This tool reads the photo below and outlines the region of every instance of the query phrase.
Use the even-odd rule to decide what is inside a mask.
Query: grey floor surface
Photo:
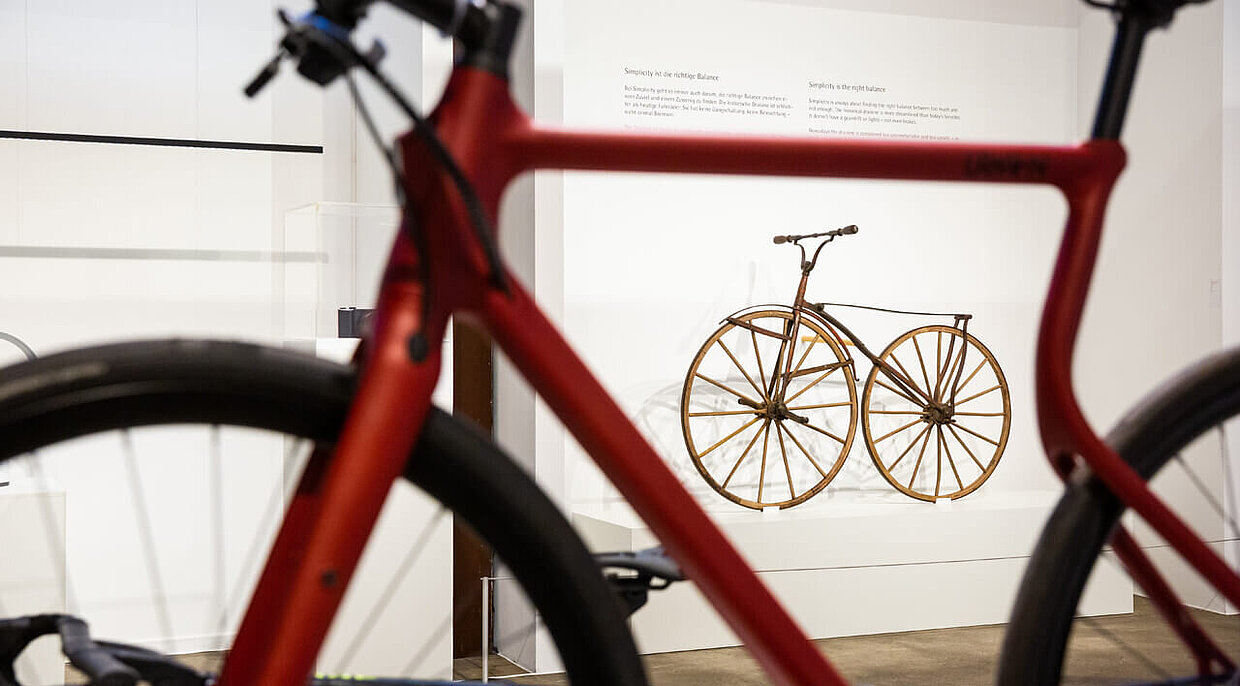
[[[996,625],[819,640],[817,644],[851,683],[903,685],[942,684],[991,684],[1004,626]],[[1176,639],[1161,622],[1148,602],[1137,598],[1135,613],[1087,620],[1074,634],[1064,684],[1119,684],[1163,678],[1172,674],[1192,674],[1192,663]],[[770,681],[741,647],[659,654],[644,658],[652,686],[766,686]],[[1240,654],[1240,617],[1198,612],[1194,615],[1231,656]],[[501,657],[492,656],[489,667],[494,679],[511,679],[513,683],[555,686],[568,683],[560,674],[512,678],[517,669]],[[456,660],[455,679],[479,679],[482,671],[480,658]],[[220,660],[219,652],[184,656],[184,660],[202,671],[214,671]]]

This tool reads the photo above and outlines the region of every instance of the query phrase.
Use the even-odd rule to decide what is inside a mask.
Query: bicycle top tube
[[[495,240],[479,227],[461,178],[493,225],[504,189],[521,173],[537,169],[706,173],[1052,185],[1069,201],[1068,221],[1043,320],[1038,348],[1038,404],[1043,441],[1050,455],[1106,452],[1080,412],[1069,380],[1073,348],[1098,245],[1108,195],[1126,160],[1122,146],[1110,135],[1076,146],[999,145],[569,131],[538,126],[517,108],[510,97],[506,63],[514,25],[511,5],[468,2],[458,28],[465,51],[433,115],[437,137],[420,130],[400,139],[407,215],[384,278],[372,333],[365,341],[360,388],[329,474],[324,477],[322,510],[300,541],[301,567],[288,573],[251,613],[279,612],[278,620],[244,625],[237,645],[257,647],[231,659],[221,680],[225,686],[266,680],[292,683],[307,672],[343,592],[336,579],[347,579],[362,549],[348,538],[372,524],[377,511],[354,494],[360,482],[368,495],[384,491],[419,430],[438,371],[439,351],[425,342],[440,340],[448,317],[457,312],[484,322],[498,344],[779,684],[844,683],[817,651],[596,380],[519,282],[506,291],[495,287],[486,241]],[[1130,30],[1122,39],[1135,45],[1183,1],[1129,0],[1122,9]],[[395,4],[446,28],[456,25],[460,5],[404,0]],[[1135,66],[1116,69],[1103,101],[1123,113]],[[370,1],[323,3],[353,22]],[[1108,117],[1104,133],[1117,133],[1123,118]],[[446,168],[438,145],[450,154],[454,167]],[[1133,48],[1119,48],[1120,57],[1134,57]],[[323,570],[331,570],[333,584],[324,584]]]

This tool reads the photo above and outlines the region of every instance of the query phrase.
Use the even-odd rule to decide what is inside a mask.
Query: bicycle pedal
[[[647,603],[650,590],[663,590],[675,582],[686,579],[678,564],[667,556],[662,546],[645,550],[595,554],[595,560],[603,569],[619,569],[634,573],[629,575],[605,573],[606,580],[624,602],[630,616]]]

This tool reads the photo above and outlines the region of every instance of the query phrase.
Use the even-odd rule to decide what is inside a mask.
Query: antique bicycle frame
[[[900,388],[890,390],[930,404],[938,403],[940,399],[925,396],[906,373],[885,362],[871,351],[856,335],[837,318],[825,310],[826,303],[812,303],[805,298],[809,274],[815,269],[820,252],[833,238],[819,245],[812,258],[807,260],[805,248],[797,244],[802,252],[802,273],[791,309],[792,317],[789,321],[787,334],[781,335],[742,321],[733,315],[724,319],[738,326],[780,339],[781,345],[774,368],[784,365],[777,403],[782,397],[793,377],[826,371],[830,365],[806,369],[792,369],[792,359],[795,354],[796,339],[802,318],[807,315],[815,318],[839,341],[847,359],[840,366],[854,366],[852,358],[847,352],[849,342]],[[968,314],[912,312],[834,303],[829,304],[836,306],[878,310],[902,314],[954,317],[954,325],[963,335],[967,335],[967,323],[973,316]],[[963,347],[958,361],[953,363],[954,377],[950,382],[952,395],[947,404],[954,404],[957,385],[963,373],[967,345]],[[955,350],[954,337],[950,342],[945,360],[951,360]],[[784,359],[785,345],[791,346]],[[859,380],[854,369],[853,377]],[[741,404],[750,405],[742,399]],[[774,392],[774,378],[771,383]]]
[[[521,285],[491,272],[482,244],[474,237],[466,204],[419,137],[408,134],[400,140],[409,208],[403,222],[416,222],[425,232],[422,246],[401,230],[382,281],[373,330],[359,354],[360,384],[345,427],[331,457],[320,447],[302,477],[220,679],[223,685],[300,683],[308,674],[390,486],[406,460],[428,408],[440,366],[439,346],[450,314],[479,321],[625,497],[778,684],[802,686],[843,681],[609,397]],[[1151,493],[1144,482],[1088,427],[1073,393],[1070,374],[1075,340],[1098,248],[1107,198],[1126,161],[1117,137],[1142,38],[1151,25],[1124,19],[1098,117],[1105,135],[1076,146],[941,144],[760,137],[621,134],[559,130],[535,125],[511,100],[506,78],[486,65],[466,60],[455,68],[432,118],[442,139],[476,191],[488,216],[496,218],[502,193],[516,176],[538,169],[727,174],[1047,185],[1060,189],[1070,208],[1037,341],[1036,392],[1042,442],[1055,469],[1066,477],[1078,457],[1228,599],[1240,606],[1240,578]],[[1123,561],[1164,612],[1178,612],[1177,601],[1129,536],[1121,532],[1112,540]],[[1177,613],[1173,625],[1203,663],[1230,664],[1215,646]]]

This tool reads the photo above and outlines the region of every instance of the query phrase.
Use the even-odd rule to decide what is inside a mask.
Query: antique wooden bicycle
[[[294,58],[301,74],[324,86],[356,66],[374,75],[416,123],[391,160],[406,210],[383,280],[373,325],[351,366],[334,364],[284,349],[220,341],[135,342],[65,352],[0,370],[0,459],[50,451],[93,434],[132,448],[156,425],[196,425],[209,457],[232,444],[219,434],[238,427],[265,431],[309,451],[276,537],[217,679],[198,673],[158,654],[90,640],[79,620],[45,615],[0,621],[0,681],[14,682],[8,666],[25,644],[44,633],[61,633],[71,660],[99,684],[153,683],[234,686],[305,685],[391,486],[403,475],[490,540],[537,607],[574,684],[636,686],[647,682],[616,596],[556,505],[491,441],[431,406],[446,325],[453,314],[478,320],[663,543],[671,556],[760,662],[773,683],[791,686],[845,682],[612,400],[501,259],[494,223],[504,189],[518,175],[537,169],[562,169],[770,175],[1044,185],[1061,192],[1069,213],[1040,327],[1036,368],[1038,413],[1044,448],[1069,490],[1036,552],[1009,630],[999,673],[1001,683],[1057,683],[1084,581],[1107,541],[1182,643],[1189,660],[1168,667],[1189,677],[1157,683],[1235,683],[1236,662],[1225,648],[1236,627],[1211,637],[1116,518],[1128,506],[1167,541],[1166,556],[1195,569],[1218,596],[1240,606],[1240,575],[1212,546],[1218,542],[1190,528],[1146,483],[1186,442],[1240,413],[1240,353],[1233,351],[1198,363],[1130,415],[1110,448],[1090,426],[1077,403],[1071,374],[1074,346],[1102,231],[1107,198],[1126,161],[1119,140],[1142,46],[1150,31],[1168,24],[1186,0],[1087,0],[1117,14],[1119,28],[1090,141],[1070,146],[974,144],[569,131],[538,126],[509,97],[508,66],[522,12],[504,0],[392,0],[460,41],[461,58],[433,115],[425,120],[376,70],[380,50],[363,54],[350,40],[369,0],[318,0],[314,12],[288,24],[280,56]],[[415,662],[376,684],[440,684],[438,675],[417,679]],[[190,474],[184,489],[159,495],[179,509],[198,488]],[[161,465],[187,453],[180,445],[151,457]],[[256,91],[274,75],[276,61],[250,89]],[[107,562],[111,540],[92,541]],[[357,683],[350,679],[314,678],[319,685]],[[115,510],[116,494],[105,494],[104,511]]]
[[[775,244],[793,244],[801,250],[801,277],[792,305],[757,305],[729,315],[699,349],[687,373],[681,395],[681,423],[686,446],[697,471],[715,491],[734,502],[753,509],[794,507],[822,491],[839,473],[853,447],[859,414],[865,446],[878,472],[897,490],[918,500],[957,499],[975,491],[994,472],[1006,446],[1012,419],[1008,384],[994,355],[968,330],[971,314],[900,311],[849,304],[809,302],[805,296],[808,279],[826,245],[839,237],[858,233],[857,225],[824,232],[774,237]],[[905,332],[876,355],[826,307],[851,307],[901,314],[950,318],[953,324],[921,326]],[[860,379],[851,349],[856,348],[871,364],[859,405],[856,386]],[[803,241],[822,238],[810,258]]]

